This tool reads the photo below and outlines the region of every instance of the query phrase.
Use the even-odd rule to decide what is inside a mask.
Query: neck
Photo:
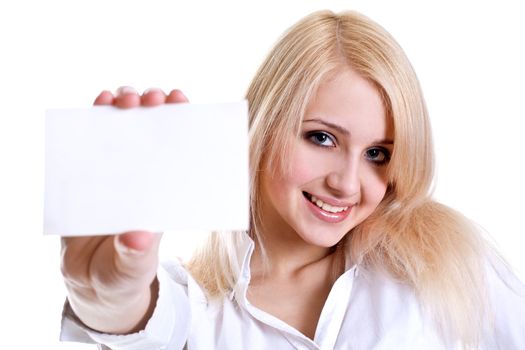
[[[321,264],[331,263],[333,256],[333,249],[311,245],[305,242],[296,234],[288,234],[274,230],[265,229],[262,233],[262,241],[268,264],[264,264],[263,252],[260,243],[256,242],[255,250],[251,262],[251,266],[252,274],[258,274],[269,273],[274,276],[294,275],[299,273],[309,267]]]

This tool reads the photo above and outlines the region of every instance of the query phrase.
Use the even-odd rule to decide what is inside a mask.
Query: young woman
[[[158,268],[157,250],[161,235],[144,232],[130,232],[115,236],[63,238],[63,270],[69,294],[64,313],[62,339],[103,344],[112,349],[387,349],[525,348],[525,290],[480,236],[475,226],[456,212],[432,200],[433,158],[431,134],[425,103],[415,74],[401,48],[385,30],[362,15],[352,12],[337,14],[325,11],[312,14],[293,26],[274,47],[254,78],[247,95],[250,108],[251,226],[249,232],[212,233],[207,243],[186,266],[174,263]],[[141,96],[129,89],[121,89],[116,96],[104,91],[95,102],[125,108],[187,101],[180,91],[174,90],[167,96],[160,90],[149,90]]]

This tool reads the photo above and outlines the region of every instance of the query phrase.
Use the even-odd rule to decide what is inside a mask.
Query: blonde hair
[[[336,248],[341,256],[348,256],[366,271],[383,271],[412,287],[424,308],[430,312],[446,342],[458,342],[467,347],[475,345],[479,339],[484,318],[485,300],[483,273],[483,259],[485,246],[474,226],[458,213],[430,199],[434,174],[434,161],[430,125],[424,100],[415,72],[400,46],[384,29],[369,19],[355,12],[332,13],[326,10],[311,14],[290,28],[272,50],[255,76],[247,92],[250,117],[251,226],[249,234],[262,246],[264,239],[260,234],[260,177],[262,168],[285,169],[291,134],[298,134],[306,106],[322,82],[342,68],[350,67],[374,84],[382,96],[388,118],[392,119],[395,132],[393,152],[389,167],[388,189],[384,199],[372,215],[348,233]],[[240,268],[235,248],[240,235],[213,233],[207,245],[195,254],[188,266],[190,271],[212,297],[220,297],[233,289]]]

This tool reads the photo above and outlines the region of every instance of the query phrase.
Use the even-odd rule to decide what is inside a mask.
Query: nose
[[[349,198],[359,196],[361,188],[360,172],[359,167],[359,160],[355,157],[350,157],[352,158],[343,161],[339,161],[335,164],[333,169],[329,172],[326,178],[326,184],[333,193],[335,195],[341,198]]]

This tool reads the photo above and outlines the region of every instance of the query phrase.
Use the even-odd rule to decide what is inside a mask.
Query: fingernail
[[[136,90],[132,87],[128,86],[122,86],[117,89],[117,95],[137,94],[138,94]]]
[[[120,237],[116,237],[116,247],[119,252],[124,255],[140,256],[145,254],[145,251],[142,251],[134,249],[128,246],[120,240]]]
[[[170,92],[169,96],[175,97],[176,96],[181,97],[187,100],[188,99],[186,95],[180,90],[176,89],[175,89]]]
[[[163,93],[163,91],[159,88],[151,87],[153,88],[149,88],[145,90],[144,89],[143,95],[146,94],[150,93],[151,92],[158,92]]]

